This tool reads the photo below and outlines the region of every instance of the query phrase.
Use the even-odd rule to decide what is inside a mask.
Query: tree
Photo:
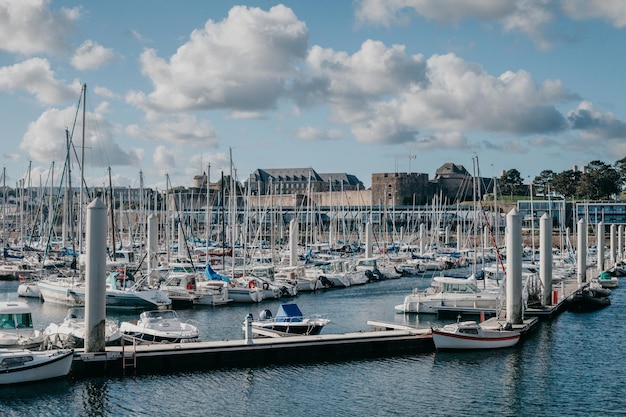
[[[581,171],[566,170],[554,175],[554,176],[551,182],[551,186],[552,190],[566,198],[572,198],[577,196],[577,186],[579,182],[582,175]]]
[[[543,170],[539,175],[534,178],[533,183],[535,194],[541,194],[545,196],[550,192],[550,187],[552,181],[556,175],[555,171],[549,170]]]
[[[579,183],[577,187],[576,193],[580,196],[584,198],[593,200],[608,199],[621,191],[621,181],[620,174],[611,166],[599,160],[594,160],[587,165]]]
[[[520,172],[516,169],[511,169],[504,172],[500,178],[499,183],[501,189],[503,194],[509,194],[512,196],[519,193],[523,192],[523,181]]]
[[[623,158],[615,162],[614,167],[620,178],[620,188],[623,188],[626,183],[626,157]]]

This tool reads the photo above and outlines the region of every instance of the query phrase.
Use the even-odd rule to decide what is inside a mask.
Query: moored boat
[[[610,305],[611,303],[609,298],[598,293],[595,290],[588,287],[579,289],[570,295],[567,299],[566,307],[569,312],[589,312],[599,310]]]
[[[7,302],[0,302],[0,348],[42,349],[44,340],[44,336],[41,331],[34,328],[31,308],[27,303],[19,301],[9,301]]]
[[[52,323],[44,329],[44,334],[47,339],[47,345],[62,348],[81,348],[84,346],[85,332],[85,313],[84,308],[70,308],[63,322],[59,324]],[[118,324],[110,320],[105,320],[105,345],[109,346],[114,345],[119,345],[122,337]]]
[[[24,349],[0,349],[0,385],[4,385],[15,384],[38,381],[62,377],[66,376],[70,371],[73,359],[73,351],[68,349],[57,350],[35,351]]]
[[[271,311],[266,309],[261,312],[259,320],[251,322],[253,327],[280,331],[278,332],[306,335],[318,335],[322,330],[331,320],[323,318],[318,316],[304,317],[297,304],[282,304],[279,308],[275,318],[272,317]]]
[[[175,343],[194,342],[199,341],[199,333],[198,329],[195,325],[188,323],[184,323],[179,320],[177,313],[173,310],[155,310],[140,313],[140,320],[120,323],[120,330],[124,335],[129,336],[139,341],[162,343]]]
[[[433,328],[432,333],[433,341],[437,350],[493,349],[509,347],[513,346],[519,342],[521,334],[507,325],[497,328],[486,328],[475,321],[464,321],[446,325],[442,328]]]

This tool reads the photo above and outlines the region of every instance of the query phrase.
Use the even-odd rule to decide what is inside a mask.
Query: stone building
[[[371,189],[372,205],[377,206],[396,206],[419,205],[426,204],[431,194],[429,188],[428,174],[418,173],[379,173],[377,174],[372,174],[372,184]]]
[[[337,191],[345,190],[343,191],[362,189],[364,184],[353,175],[344,173],[318,174],[313,168],[291,168],[287,169],[256,169],[244,183],[244,188],[250,191],[250,195],[283,194],[305,194],[319,192],[325,192],[330,190]]]

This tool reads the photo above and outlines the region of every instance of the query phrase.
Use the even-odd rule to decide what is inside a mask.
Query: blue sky
[[[0,0],[0,93],[2,161],[8,187],[24,179],[34,186],[50,184],[52,167],[56,184],[66,157],[66,129],[73,126],[82,84],[87,84],[85,152],[85,177],[91,185],[107,185],[110,166],[114,185],[138,187],[141,171],[145,186],[164,189],[167,175],[172,185],[192,186],[193,176],[209,170],[212,182],[228,172],[230,151],[238,179],[243,180],[257,168],[313,168],[320,173],[346,172],[355,175],[369,187],[372,172],[425,172],[432,178],[437,168],[448,161],[463,165],[471,171],[476,157],[482,176],[492,176],[515,167],[528,181],[547,168],[557,172],[598,159],[610,164],[626,156],[626,99],[623,88],[626,71],[626,3],[621,0],[474,0],[250,1],[246,2],[145,0],[93,2],[42,0]],[[80,119],[72,139],[80,158],[83,140]],[[73,177],[79,176],[75,157],[72,164]]]

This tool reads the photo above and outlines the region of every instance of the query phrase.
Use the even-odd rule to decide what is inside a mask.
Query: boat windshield
[[[463,293],[476,293],[480,292],[479,288],[475,285],[471,283],[443,283],[442,287],[442,291],[446,292]]]
[[[0,314],[0,328],[5,329],[15,329],[15,323],[14,319],[13,314]]]
[[[176,319],[177,315],[175,311],[171,310],[164,310],[162,311],[150,311],[142,313],[143,318],[150,319]]]

